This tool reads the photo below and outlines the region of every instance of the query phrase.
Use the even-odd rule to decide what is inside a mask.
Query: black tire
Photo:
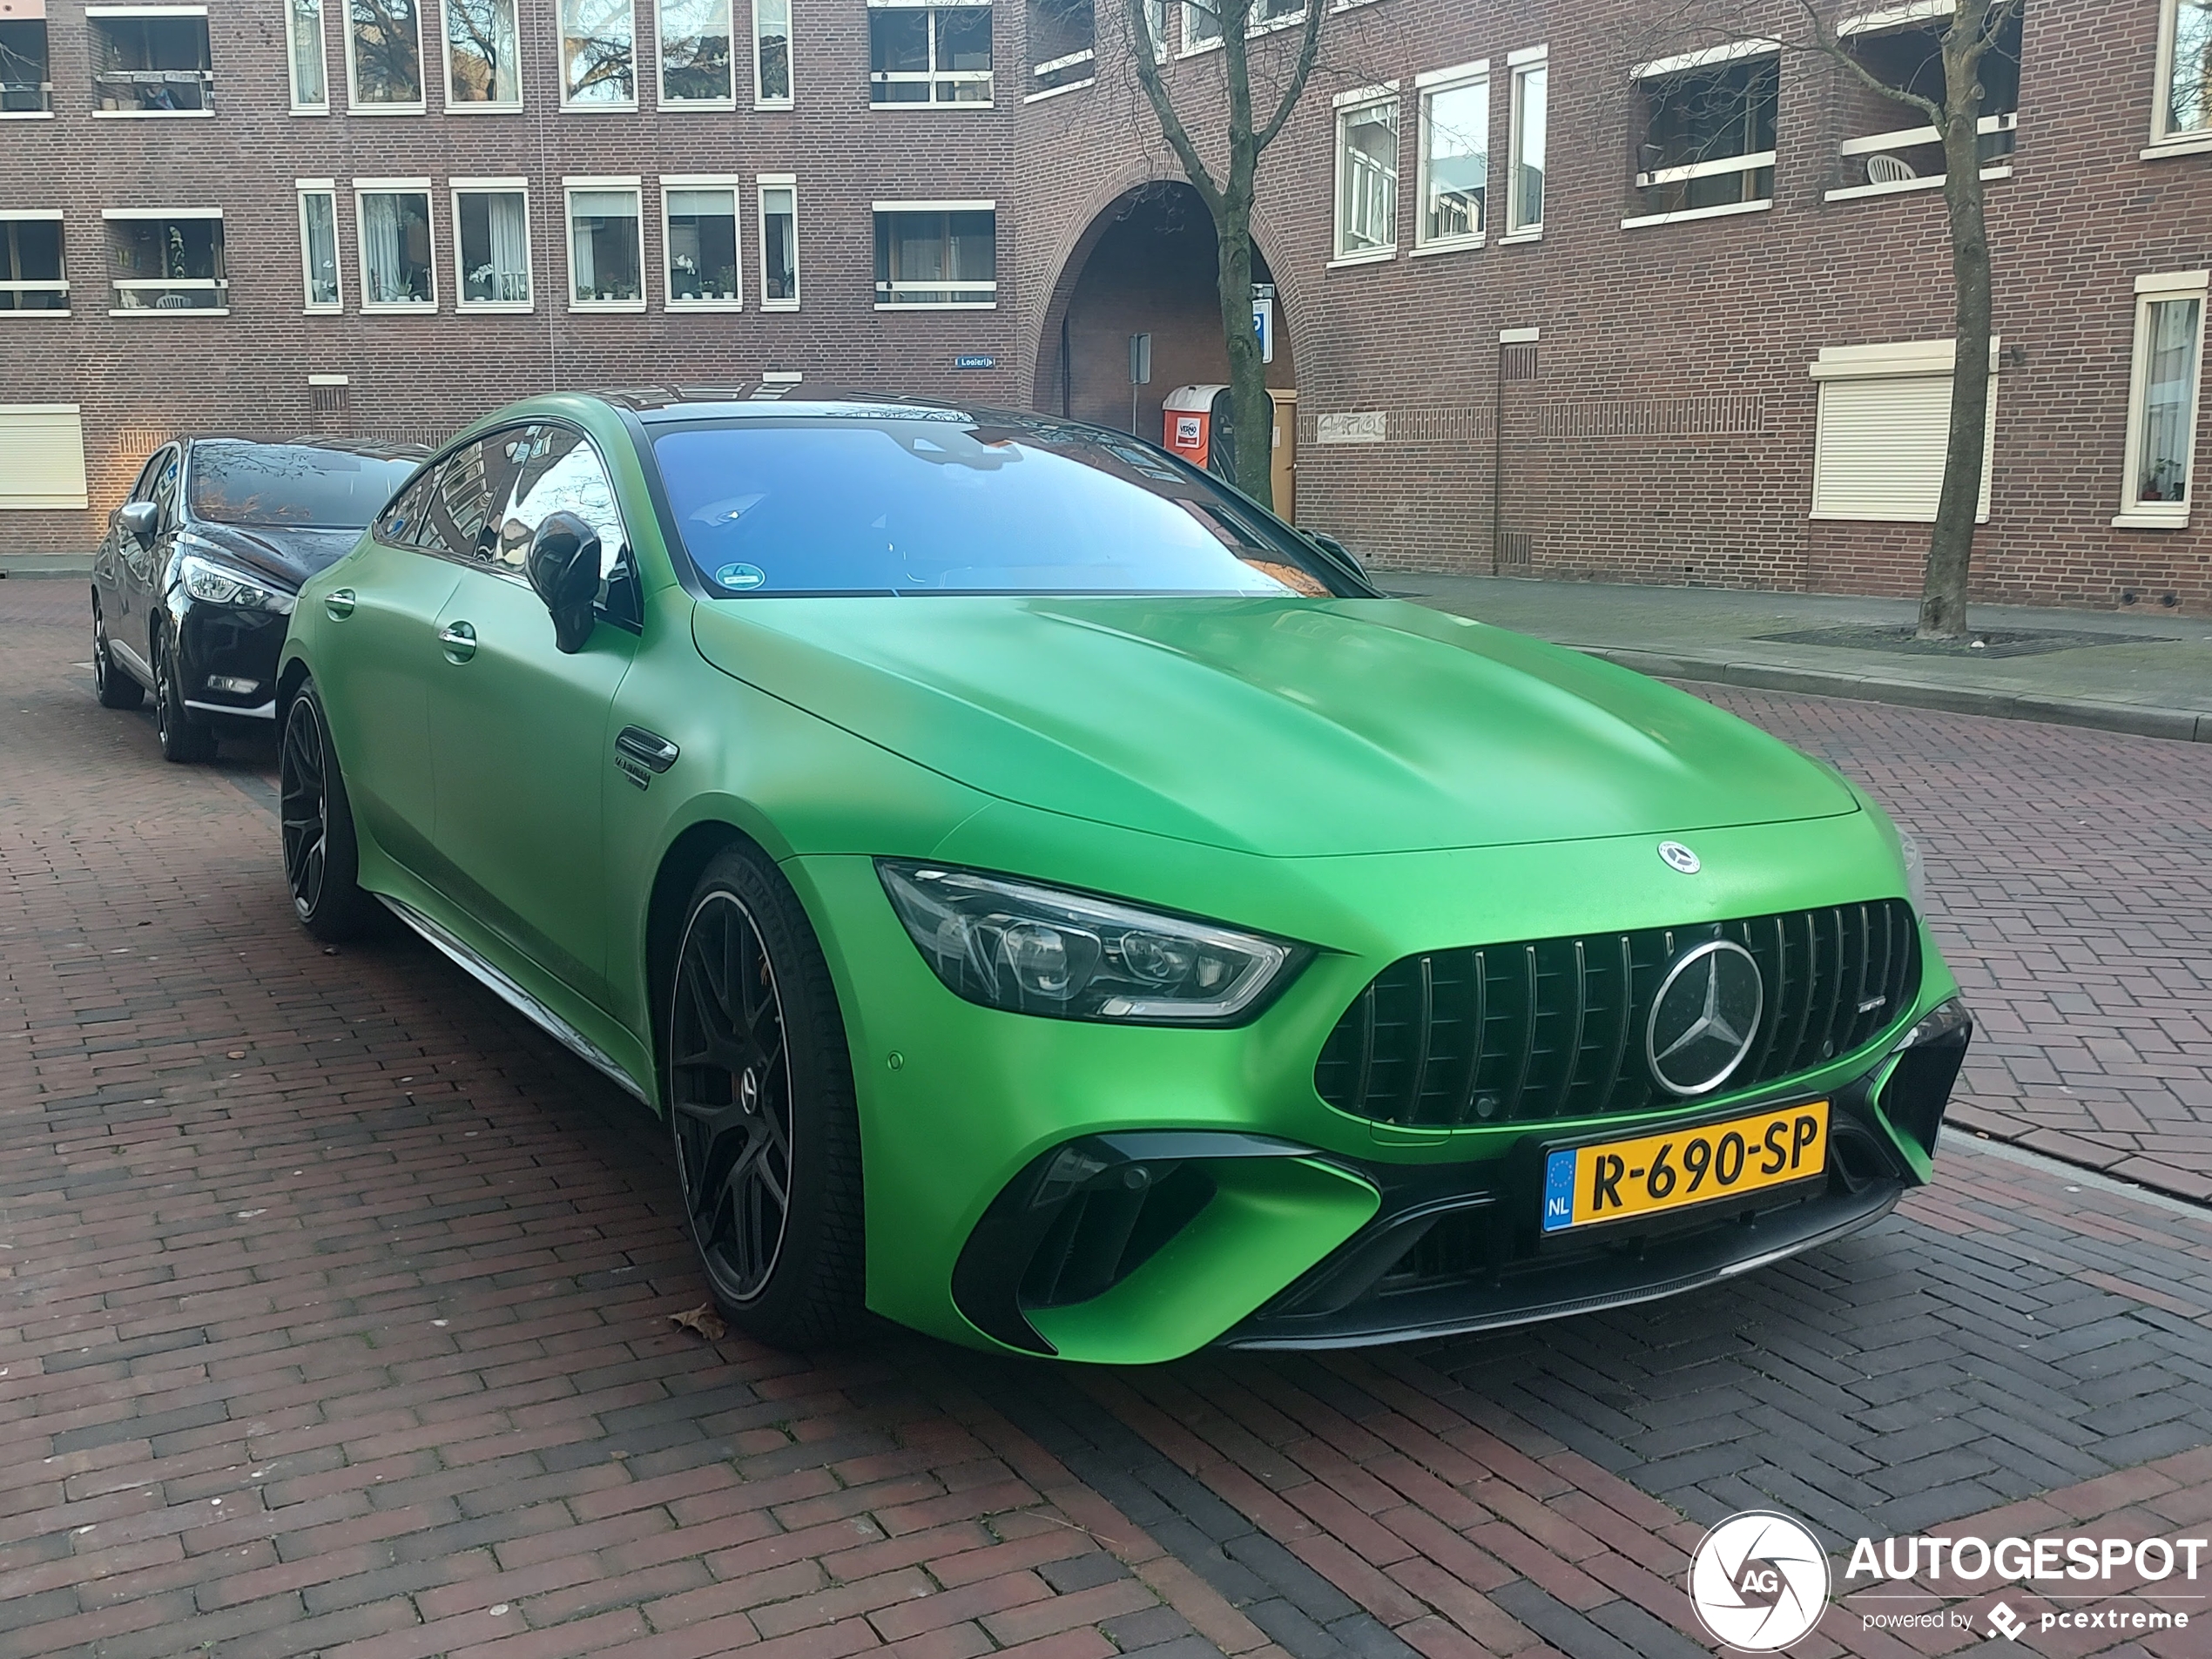
[[[157,734],[164,759],[175,764],[210,761],[216,754],[217,742],[212,729],[190,717],[173,670],[173,654],[165,629],[156,629],[150,642],[155,678],[154,711]]]
[[[342,778],[313,680],[302,684],[289,705],[280,742],[280,821],[285,874],[297,918],[314,938],[335,943],[360,936],[374,920],[378,907],[374,898],[359,886],[357,840]]]
[[[103,707],[118,710],[136,710],[142,705],[145,694],[145,686],[114,662],[97,591],[93,595],[93,635],[92,665],[97,698]]]
[[[864,1319],[865,1267],[862,1167],[850,1059],[840,1011],[822,951],[790,886],[765,859],[732,847],[712,860],[693,891],[666,970],[665,1093],[686,1221],[718,1308],[744,1333],[774,1346],[796,1347],[837,1340],[853,1333]]]

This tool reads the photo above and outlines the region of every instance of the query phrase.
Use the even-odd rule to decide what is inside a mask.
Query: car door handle
[[[462,620],[440,628],[437,632],[437,637],[448,660],[457,664],[467,663],[476,651],[477,639],[473,625]]]
[[[356,606],[356,596],[351,589],[340,589],[327,594],[324,602],[327,615],[333,620],[342,620],[353,615]]]

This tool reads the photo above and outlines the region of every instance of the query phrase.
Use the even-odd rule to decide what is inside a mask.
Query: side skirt
[[[651,1098],[612,1057],[527,991],[427,915],[387,894],[374,895],[397,917],[437,950],[582,1060],[642,1103],[651,1107]]]

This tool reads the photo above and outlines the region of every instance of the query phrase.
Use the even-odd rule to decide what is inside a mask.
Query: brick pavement
[[[1690,688],[1858,777],[1920,839],[1928,859],[1934,925],[1979,1022],[1954,1121],[2128,1179],[2199,1198],[2212,1198],[2212,745],[2106,735],[2076,728],[1701,685]]]
[[[328,953],[292,927],[275,867],[265,760],[164,767],[145,720],[91,704],[75,583],[0,585],[0,1656],[663,1654],[1056,1659],[1421,1659],[1710,1653],[1679,1588],[1687,1551],[1712,1520],[1752,1504],[1787,1508],[1839,1541],[2000,1512],[2169,1531],[2212,1515],[2212,1241],[2203,1211],[1958,1136],[1935,1187],[1856,1240],[1696,1297],[1497,1337],[1327,1358],[1209,1355],[1150,1371],[1082,1372],[966,1354],[890,1331],[844,1352],[790,1356],[683,1333],[667,1318],[701,1299],[652,1124],[428,950],[400,939]],[[1940,1652],[1965,1639],[1867,1632],[1841,1607],[1799,1654]]]

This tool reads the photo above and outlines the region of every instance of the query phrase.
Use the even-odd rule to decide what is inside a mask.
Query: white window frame
[[[1247,22],[1246,39],[1257,38],[1283,30],[1298,26],[1305,21],[1307,8],[1302,4],[1295,10],[1278,17]],[[1267,0],[1251,0],[1251,9],[1249,17],[1256,17]]]
[[[469,116],[512,114],[523,111],[525,99],[523,66],[520,47],[525,25],[521,0],[509,0],[516,10],[516,30],[518,50],[516,98],[504,103],[455,101],[452,95],[452,74],[451,52],[453,42],[451,16],[455,0],[440,0],[441,78],[441,101],[447,114]]]
[[[1778,42],[1764,37],[1739,40],[1635,66],[1629,75],[1638,91],[1645,91],[1647,83],[1663,80],[1722,64],[1768,57],[1777,59],[1777,107],[1778,122],[1780,49]],[[1771,150],[1711,158],[1635,173],[1635,186],[1639,190],[1730,173],[1748,174],[1777,166],[1777,152]],[[1771,193],[1766,198],[1627,216],[1620,223],[1624,230],[1771,211],[1774,198]]]
[[[2205,340],[2212,317],[2212,271],[2199,270],[2140,277],[2134,284],[2134,331],[2121,512],[2111,521],[2115,528],[2142,529],[2181,529],[2188,528],[2201,480],[2195,461],[2201,437],[2204,395]],[[2154,305],[2195,299],[2199,304],[2195,364],[2184,452],[2189,459],[2190,481],[2185,499],[2179,503],[2140,501],[2135,493],[2147,410],[2149,339],[2147,326]]]
[[[789,90],[780,98],[769,98],[763,92],[760,78],[761,0],[751,0],[752,33],[749,43],[754,110],[790,110],[795,104],[794,25],[791,15],[791,0],[783,0],[785,10],[786,78]]]
[[[88,24],[88,51],[91,19],[145,17],[199,17],[206,24],[210,15],[206,4],[149,3],[87,5],[83,11]],[[104,110],[95,107],[90,112],[97,119],[168,119],[208,118],[215,113],[212,106],[214,79],[211,68],[203,88],[203,107],[191,110]],[[49,36],[49,72],[51,76],[52,44]],[[210,59],[212,64],[212,25]]]
[[[105,245],[105,228],[103,254],[110,267],[109,287],[111,293],[124,287],[175,287],[218,292],[226,302],[219,307],[165,309],[156,307],[124,307],[111,306],[108,315],[119,318],[158,316],[173,319],[189,317],[226,317],[231,314],[227,303],[229,279],[182,279],[172,281],[141,284],[123,284],[112,276],[111,253]],[[225,216],[221,208],[175,207],[103,209],[103,223],[115,220],[207,219],[221,222]],[[227,271],[227,241],[226,237],[225,267]]]
[[[350,116],[379,117],[415,117],[427,114],[428,65],[422,46],[422,26],[423,0],[414,0],[413,8],[419,78],[418,99],[411,103],[363,103],[358,95],[354,39],[349,5],[343,23],[347,100],[347,113]]]
[[[1549,211],[1552,182],[1548,163],[1548,44],[1513,51],[1507,57],[1507,142],[1503,230],[1498,239],[1501,245],[1541,240],[1543,233],[1545,212]],[[1540,71],[1546,72],[1545,104],[1546,164],[1543,208],[1535,220],[1523,225],[1518,219],[1518,179],[1523,140],[1523,84],[1529,74]]]
[[[729,111],[737,109],[738,3],[739,0],[722,0],[728,12],[730,92],[725,97],[698,99],[670,97],[666,92],[664,45],[666,40],[665,17],[667,0],[651,0],[654,17],[655,89],[657,108],[676,111]],[[757,90],[758,64],[756,53],[754,66]]]
[[[37,84],[44,93],[44,107],[37,110],[0,111],[0,122],[24,120],[49,120],[54,118],[52,105],[52,41],[49,26],[47,42],[46,78]],[[47,24],[51,21],[43,17],[37,19],[24,19]]]
[[[1332,128],[1334,149],[1332,177],[1332,253],[1328,268],[1388,261],[1397,257],[1399,196],[1402,192],[1403,111],[1399,81],[1393,80],[1337,94],[1333,99]],[[1399,119],[1395,137],[1399,157],[1394,157],[1392,173],[1391,239],[1387,245],[1348,251],[1345,245],[1345,190],[1348,158],[1347,131],[1351,117],[1385,105],[1388,105]]]
[[[988,283],[950,279],[910,285],[914,287],[951,292],[990,292],[988,300],[900,303],[877,298],[873,307],[880,312],[978,312],[997,309],[999,284],[995,275]],[[995,199],[876,201],[871,206],[871,258],[873,261],[874,217],[885,214],[917,214],[990,212],[994,216],[995,272],[996,267],[997,243],[995,217],[998,207]]]
[[[2179,0],[2159,0],[2160,20],[2158,45],[2150,123],[2149,146],[2141,152],[2141,159],[2153,159],[2212,152],[2212,128],[2175,133],[2168,126],[2179,20]]]
[[[1488,57],[1443,69],[1424,72],[1415,77],[1417,170],[1413,255],[1425,255],[1484,246],[1487,240],[1495,200],[1495,176],[1490,166],[1489,140],[1495,105]],[[1437,96],[1463,90],[1481,84],[1486,94],[1484,132],[1486,177],[1482,228],[1468,234],[1429,239],[1426,229],[1430,165],[1430,100]]]
[[[639,108],[639,89],[642,79],[636,0],[629,0],[632,85],[631,97],[626,101],[571,101],[564,50],[567,37],[563,16],[565,0],[553,0],[551,10],[554,31],[554,61],[560,109],[565,113],[591,114],[604,113],[635,113]],[[656,37],[655,82],[658,87],[658,44]]]
[[[759,309],[764,312],[796,312],[800,309],[803,285],[800,274],[800,237],[798,183],[795,174],[781,173],[756,175],[757,230],[761,263]],[[766,262],[768,244],[766,194],[772,190],[788,190],[791,200],[792,246],[791,279],[793,293],[789,299],[769,298]]]
[[[983,71],[930,69],[925,71],[884,71],[900,79],[928,83],[934,97],[921,101],[878,102],[875,70],[869,68],[868,107],[871,111],[987,111],[995,107],[1001,56],[998,19],[993,0],[864,0],[872,37],[873,14],[882,10],[919,10],[931,13],[928,25],[929,55],[934,66],[936,58],[938,12],[953,9],[992,10],[991,70]],[[981,100],[938,102],[934,98],[935,84],[941,81],[973,84],[980,80],[992,96]]]
[[[330,112],[330,81],[327,61],[326,10],[322,0],[314,0],[316,22],[315,51],[320,61],[323,96],[320,103],[303,103],[299,99],[295,70],[300,44],[296,8],[292,0],[279,0],[283,6],[286,23],[286,59],[289,112],[295,116],[327,116]]]
[[[353,182],[356,212],[357,272],[361,295],[360,312],[365,315],[426,316],[438,314],[444,300],[437,278],[438,262],[435,244],[435,189],[429,178],[400,179],[355,179]],[[426,263],[431,286],[431,298],[427,305],[372,300],[367,260],[365,197],[379,194],[421,194],[424,199],[426,231],[430,241]]]
[[[295,180],[303,287],[303,315],[332,315],[344,313],[342,249],[336,206],[337,188],[334,179],[302,179]],[[318,303],[313,297],[313,277],[307,216],[307,199],[316,196],[327,197],[330,201],[334,281],[338,292],[334,300]]]
[[[732,313],[743,311],[743,180],[739,175],[662,175],[658,179],[661,205],[662,253],[664,307],[671,313]],[[732,224],[735,293],[727,300],[680,299],[673,292],[673,275],[670,254],[671,237],[669,199],[671,192],[686,190],[726,191],[730,196]]]
[[[644,236],[643,183],[641,175],[603,176],[583,175],[563,178],[563,273],[567,309],[573,314],[643,314],[648,307],[647,259]],[[629,191],[637,199],[637,216],[638,295],[635,300],[581,300],[576,299],[574,197],[580,192]]]
[[[455,308],[457,314],[528,314],[535,313],[538,291],[536,280],[534,232],[528,178],[521,176],[454,178],[447,181],[452,222],[452,246],[455,276]],[[530,298],[524,301],[469,300],[463,260],[461,199],[463,194],[515,194],[523,197],[525,271]]]
[[[1181,6],[1180,38],[1177,57],[1189,57],[1220,49],[1224,31],[1218,13],[1211,7],[1197,7],[1184,0]],[[1193,15],[1201,12],[1212,17],[1215,32],[1209,37],[1201,37],[1193,25]]]
[[[58,282],[9,280],[0,284],[12,292],[60,293],[66,302],[70,291],[66,245],[62,249],[62,275]],[[0,223],[17,221],[64,222],[63,209],[10,209],[0,210]],[[71,315],[71,307],[68,303],[57,309],[11,309],[0,312],[0,320],[28,317],[66,318]]]

